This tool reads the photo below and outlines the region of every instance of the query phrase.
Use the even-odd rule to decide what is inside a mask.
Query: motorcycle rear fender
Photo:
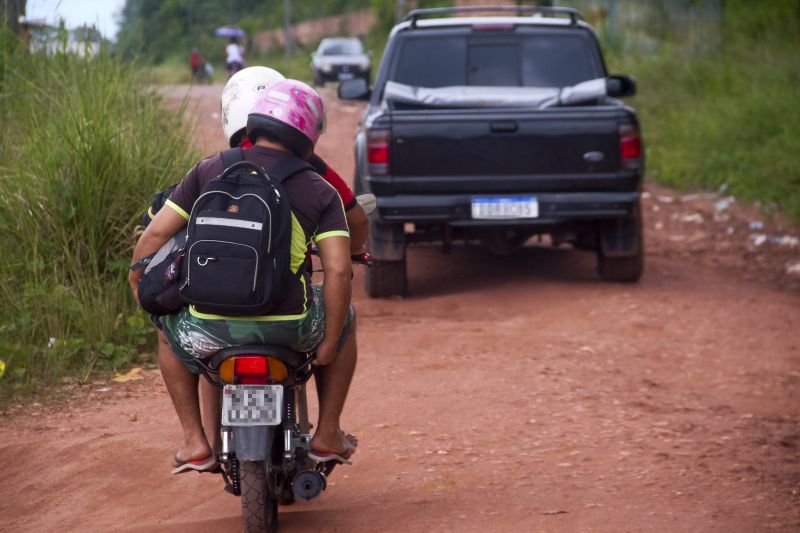
[[[267,460],[270,456],[276,430],[281,426],[232,426],[233,438],[233,444],[232,449],[240,461],[260,461]]]

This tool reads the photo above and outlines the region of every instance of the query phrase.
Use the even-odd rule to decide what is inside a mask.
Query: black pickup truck
[[[629,283],[638,280],[644,268],[640,197],[643,168],[642,142],[635,110],[615,98],[635,94],[635,82],[628,76],[609,76],[595,34],[575,10],[567,8],[513,7],[491,9],[500,13],[492,16],[454,16],[485,8],[442,8],[413,11],[392,30],[373,89],[363,80],[348,80],[339,86],[339,98],[369,101],[355,138],[356,192],[375,194],[378,208],[371,225],[370,247],[375,264],[367,276],[367,291],[373,298],[403,293],[407,290],[406,245],[421,242],[440,242],[446,251],[454,241],[481,242],[498,254],[512,253],[533,235],[548,235],[552,244],[572,243],[576,248],[596,250],[601,278]]]

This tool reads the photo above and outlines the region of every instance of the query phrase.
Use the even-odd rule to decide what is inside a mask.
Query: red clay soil
[[[785,267],[800,258],[800,249],[786,240],[757,238],[797,234],[788,224],[760,217],[756,207],[726,202],[724,195],[683,195],[649,183],[645,201],[647,264],[643,280],[633,285],[603,283],[597,276],[592,253],[530,245],[511,257],[498,258],[483,249],[456,247],[448,256],[431,247],[411,249],[409,261],[411,295],[406,299],[370,300],[363,293],[361,272],[356,277],[354,300],[358,310],[359,365],[344,418],[345,427],[361,438],[353,466],[336,469],[326,492],[318,501],[281,508],[281,531],[400,532],[671,531],[800,531],[800,283]],[[0,478],[0,531],[232,532],[241,530],[239,500],[223,491],[220,478],[208,474],[170,477],[170,461],[181,438],[177,421],[157,369],[150,369],[138,380],[125,383],[97,382],[72,388],[72,398],[61,405],[19,405],[2,414],[0,448],[4,461]],[[352,137],[362,106],[339,102],[328,89],[329,129],[318,150],[345,177],[352,176]],[[197,141],[208,154],[225,147],[216,115],[221,86],[197,87],[190,93],[198,114]],[[182,98],[186,88],[173,88],[171,98]],[[749,230],[753,221],[764,221],[764,229]]]

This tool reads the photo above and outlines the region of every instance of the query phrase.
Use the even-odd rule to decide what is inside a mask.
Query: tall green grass
[[[196,157],[181,111],[167,112],[160,99],[131,68],[103,55],[89,60],[66,54],[51,56],[32,54],[17,46],[4,46],[2,53],[3,74],[0,80],[0,111],[3,133],[0,143],[0,296],[0,356],[6,363],[5,377],[0,378],[0,399],[18,390],[52,382],[67,374],[86,379],[98,368],[115,369],[131,360],[144,344],[152,344],[152,330],[143,314],[135,308],[126,283],[127,269],[135,239],[134,231],[154,192],[181,177]]]
[[[663,43],[653,52],[644,54],[611,52],[607,58],[612,71],[633,74],[639,81],[639,95],[631,102],[639,112],[647,145],[648,177],[684,189],[715,188],[727,183],[730,192],[744,199],[761,201],[767,211],[780,207],[796,219],[800,219],[800,69],[800,4],[795,0],[776,0],[771,2],[727,2],[720,35],[716,35],[717,28],[709,27],[709,39],[716,43],[700,51],[690,49],[677,40]]]

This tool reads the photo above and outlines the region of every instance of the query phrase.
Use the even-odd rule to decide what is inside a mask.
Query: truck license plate
[[[473,219],[516,219],[537,218],[539,215],[538,202],[537,197],[474,197],[472,200],[471,211]]]
[[[225,385],[223,389],[222,402],[222,424],[226,426],[272,426],[281,424],[281,417],[283,393],[283,387],[279,385]]]

